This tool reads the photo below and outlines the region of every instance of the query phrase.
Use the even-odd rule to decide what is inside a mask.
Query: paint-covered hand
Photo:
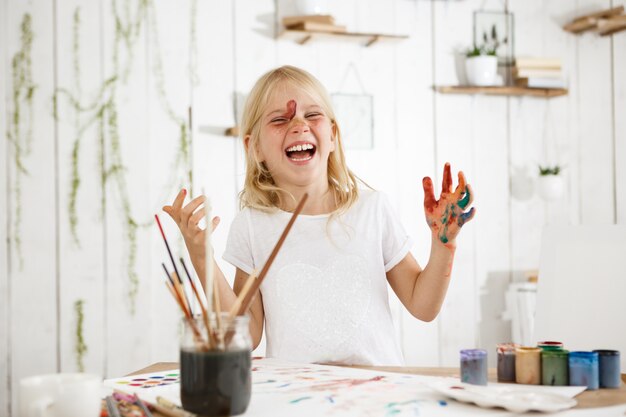
[[[182,189],[175,199],[172,205],[163,206],[163,209],[177,224],[182,234],[191,259],[194,265],[201,265],[204,263],[206,250],[205,245],[205,237],[206,229],[199,228],[199,223],[206,215],[205,207],[199,208],[206,200],[204,195],[196,197],[183,207],[183,204],[187,193],[185,189]],[[211,228],[214,232],[220,221],[219,217],[213,217]]]
[[[450,164],[445,163],[442,185],[442,191],[439,200],[435,198],[432,180],[429,176],[423,179],[425,213],[427,222],[433,233],[443,244],[449,244],[453,242],[463,225],[472,219],[475,213],[475,208],[465,211],[473,200],[473,194],[470,185],[467,184],[463,173],[459,170],[458,177],[458,184],[454,192],[452,189],[452,180]]]

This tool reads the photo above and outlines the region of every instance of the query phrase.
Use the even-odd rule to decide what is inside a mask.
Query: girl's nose
[[[296,117],[292,120],[290,128],[290,133],[297,134],[305,133],[310,131],[310,129],[307,122],[299,117]]]

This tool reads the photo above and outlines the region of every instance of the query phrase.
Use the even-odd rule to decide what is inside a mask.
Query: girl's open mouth
[[[286,155],[291,161],[298,162],[307,161],[311,159],[314,155],[316,151],[315,145],[308,143],[304,143],[300,144],[294,145],[285,150]]]

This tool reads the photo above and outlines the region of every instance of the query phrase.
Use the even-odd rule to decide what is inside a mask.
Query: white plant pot
[[[468,57],[465,62],[467,79],[469,84],[475,86],[489,86],[496,85],[497,79],[497,57],[489,55],[480,55],[482,56]]]
[[[298,13],[302,15],[311,15],[328,14],[328,0],[296,0],[295,4]]]
[[[539,177],[537,183],[537,191],[540,197],[546,201],[555,201],[559,199],[563,196],[564,188],[564,181],[562,176],[556,175],[545,175]]]

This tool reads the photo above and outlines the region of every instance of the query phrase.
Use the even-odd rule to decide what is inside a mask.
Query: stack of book
[[[304,15],[302,16],[289,16],[283,17],[282,22],[286,29],[293,30],[313,31],[324,32],[337,32],[346,33],[346,26],[342,25],[337,25],[334,18],[330,15]]]
[[[566,88],[566,83],[560,58],[554,58],[524,57],[526,58],[516,58],[513,73],[516,85],[531,88]]]

